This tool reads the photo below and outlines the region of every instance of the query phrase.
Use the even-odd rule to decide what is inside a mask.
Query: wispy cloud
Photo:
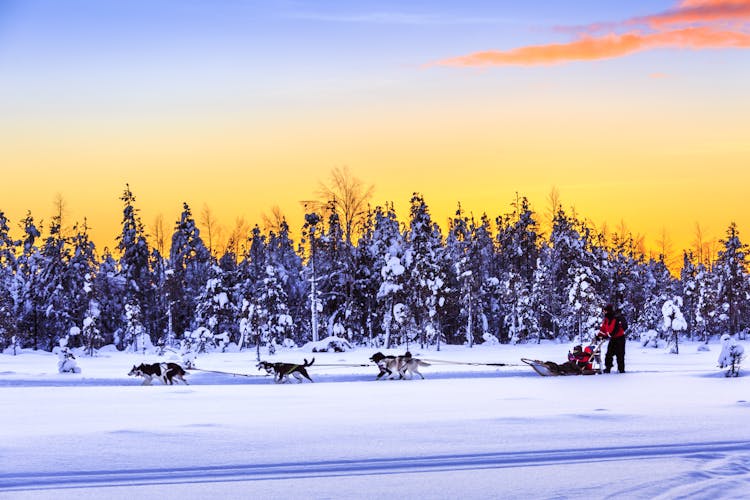
[[[416,13],[389,11],[378,11],[351,13],[341,13],[307,12],[301,12],[288,13],[287,17],[296,19],[337,23],[378,24],[411,25],[472,25],[511,24],[518,23],[518,19],[490,17],[466,17],[424,13]]]
[[[525,46],[507,50],[491,50],[440,60],[430,65],[469,67],[482,66],[529,65],[559,64],[574,61],[598,60],[625,56],[633,53],[660,48],[714,49],[719,48],[750,48],[750,0],[682,0],[671,10],[647,16],[636,17],[620,22],[594,24],[578,28],[571,42]]]

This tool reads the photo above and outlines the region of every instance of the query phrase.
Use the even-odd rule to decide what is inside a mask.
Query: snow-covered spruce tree
[[[572,278],[568,292],[568,309],[573,315],[575,321],[573,330],[568,330],[573,333],[576,342],[583,343],[591,341],[596,334],[601,323],[601,309],[603,301],[601,297],[597,292],[598,278],[591,268],[586,266],[578,266],[570,270]]]
[[[553,325],[557,325],[557,320],[553,320],[553,315],[552,308],[557,306],[552,298],[554,291],[554,282],[550,269],[553,264],[551,257],[553,253],[551,246],[544,241],[540,247],[540,251],[536,269],[532,278],[531,289],[531,294],[536,305],[535,310],[537,320],[537,324],[540,330],[540,339],[555,339]]]
[[[176,339],[180,339],[185,332],[192,329],[197,300],[205,288],[211,265],[211,256],[201,237],[188,203],[184,203],[180,219],[176,222],[172,236],[171,242],[168,272],[165,283],[169,310],[169,316]]]
[[[10,237],[8,222],[4,212],[0,211],[0,352],[15,343],[18,338],[17,322],[15,313],[17,296],[14,277],[17,269],[16,254],[19,243]]]
[[[405,257],[407,277],[406,286],[407,290],[406,302],[417,330],[421,349],[430,344],[439,345],[441,333],[437,315],[439,307],[443,306],[445,278],[442,267],[443,252],[442,237],[439,227],[432,222],[428,207],[420,194],[414,193],[411,203],[409,227]]]
[[[635,329],[642,332],[646,332],[663,321],[663,317],[661,309],[664,302],[676,294],[675,281],[662,259],[657,260],[653,259],[649,259],[642,270],[644,274],[640,283],[641,284],[645,299],[642,312],[638,319],[637,323],[630,328],[631,330]],[[660,335],[666,340],[663,330],[659,330]]]
[[[4,270],[0,267],[0,352],[12,344],[12,339],[15,339],[17,334],[15,316],[14,314],[15,306],[13,298],[12,280],[12,276],[6,276]]]
[[[344,233],[337,213],[332,202],[328,212],[328,222],[327,229],[318,242],[316,249],[316,272],[319,277],[318,284],[318,291],[322,306],[321,323],[325,321],[326,336],[334,335],[339,336],[350,335],[356,327],[349,320],[352,307],[352,292],[354,284],[353,255],[353,249],[344,239]]]
[[[504,340],[514,343],[539,340],[541,333],[535,311],[538,305],[532,293],[532,281],[539,257],[537,226],[534,215],[526,198],[517,198],[513,205],[513,212],[497,218],[498,231],[497,240],[499,272],[498,276],[502,289],[501,313],[504,320]]]
[[[143,318],[142,311],[139,304],[134,301],[130,301],[125,304],[125,325],[121,342],[123,346],[133,352],[144,354],[154,347],[143,324]]]
[[[534,341],[539,342],[539,330],[529,283],[519,274],[511,272],[505,274],[501,286],[504,306],[503,310],[507,312],[504,320],[508,341],[512,344]]]
[[[683,263],[678,284],[680,295],[683,298],[685,319],[687,324],[687,330],[690,336],[690,340],[693,340],[697,330],[695,316],[697,300],[697,284],[696,279],[697,271],[692,252],[685,251],[683,254]]]
[[[636,324],[645,302],[641,281],[643,264],[645,258],[639,247],[640,243],[635,239],[631,233],[623,234],[615,233],[612,237],[611,243],[608,249],[609,255],[609,290],[603,289],[602,294],[608,302],[616,306],[625,317],[630,325]]]
[[[256,360],[260,362],[260,325],[261,319],[259,313],[259,300],[257,296],[249,296],[244,298],[241,306],[239,320],[239,329],[240,337],[239,344],[240,348],[249,347],[255,342],[256,350]]]
[[[193,338],[199,338],[198,348],[195,352],[205,352],[214,346],[225,349],[229,342],[229,334],[234,317],[232,313],[234,306],[230,301],[231,291],[226,288],[223,281],[223,271],[217,264],[210,267],[209,277],[200,296],[197,301],[194,324],[198,327],[193,332]],[[196,337],[195,331],[200,330],[205,332]]]
[[[548,277],[549,283],[544,287],[549,291],[549,295],[544,298],[547,302],[544,308],[549,312],[549,323],[545,326],[552,329],[552,337],[557,338],[571,338],[578,333],[578,317],[569,298],[575,279],[579,274],[579,270],[589,268],[586,256],[586,243],[578,228],[584,226],[577,219],[570,217],[560,207],[553,220],[553,228],[549,240],[550,250],[543,253],[546,261],[541,264],[550,272]]]
[[[455,219],[450,220],[451,224],[445,244],[444,260],[447,264],[443,273],[446,277],[446,283],[444,287],[445,305],[439,309],[440,323],[449,343],[464,343],[470,346],[484,339],[496,337],[501,321],[497,318],[500,301],[499,281],[493,274],[496,264],[493,238],[488,217],[484,214],[478,225],[474,219],[464,215],[459,204]]]
[[[567,290],[568,294],[568,310],[572,313],[575,323],[570,332],[579,342],[588,342],[596,335],[602,318],[601,311],[602,305],[610,302],[617,294],[611,291],[613,271],[604,246],[604,236],[600,234],[592,234],[591,228],[582,223],[579,230],[583,244],[583,249],[574,267],[569,270],[571,281]]]
[[[271,351],[275,351],[275,346],[284,344],[284,340],[292,336],[293,328],[292,318],[288,313],[287,298],[281,283],[277,276],[273,266],[267,265],[266,274],[259,287],[256,305],[257,309],[256,313],[258,317],[258,350],[261,344],[267,345]]]
[[[152,332],[157,346],[159,355],[163,355],[166,348],[172,348],[177,346],[171,322],[171,313],[169,305],[169,290],[171,284],[169,280],[169,261],[161,255],[160,251],[155,247],[151,249],[149,264],[151,270],[153,293],[153,307],[149,308],[151,314],[146,318],[147,330]]]
[[[723,326],[730,335],[743,331],[747,323],[742,322],[743,317],[747,317],[748,309],[748,298],[750,298],[750,286],[747,273],[747,262],[748,246],[741,242],[736,224],[732,222],[726,232],[726,238],[719,241],[723,246],[713,267],[713,271],[718,279],[718,287],[717,296],[720,306],[723,310]]]
[[[73,228],[73,233],[70,239],[71,250],[66,266],[64,281],[66,289],[66,299],[68,303],[67,308],[71,324],[80,327],[83,323],[91,301],[94,290],[92,286],[93,277],[98,265],[94,243],[89,239],[87,222],[85,219],[83,225],[76,224]],[[84,342],[84,337],[78,336],[77,342]]]
[[[538,226],[527,199],[523,197],[518,199],[512,204],[513,210],[510,214],[497,218],[498,232],[497,238],[499,257],[499,265],[502,270],[519,275],[527,284],[531,281],[539,256],[538,233]]]
[[[720,309],[717,309],[718,277],[707,269],[702,262],[697,265],[697,271],[694,279],[696,291],[695,292],[696,297],[695,301],[694,310],[695,322],[698,338],[707,343],[713,333],[717,332],[719,328]]]
[[[49,229],[49,235],[46,239],[41,249],[41,264],[39,286],[40,295],[38,304],[39,310],[37,315],[43,350],[51,351],[75,324],[70,309],[71,303],[67,292],[72,291],[66,281],[67,262],[70,256],[65,240],[61,233],[60,217],[53,217]],[[74,344],[69,347],[78,347]]]
[[[349,321],[357,327],[352,339],[356,344],[374,346],[377,318],[377,295],[380,283],[379,271],[377,267],[378,253],[374,241],[374,213],[369,213],[363,227],[357,245],[354,249],[354,269],[352,295],[352,306],[349,312]]]
[[[89,356],[93,356],[96,350],[101,347],[103,339],[98,326],[99,320],[101,313],[99,303],[94,296],[94,289],[90,280],[91,276],[87,275],[84,287],[84,291],[89,298],[87,307],[82,322],[81,334],[84,348]]]
[[[375,223],[373,237],[373,252],[376,256],[375,264],[380,278],[377,295],[379,309],[380,327],[382,331],[382,344],[387,349],[399,344],[401,339],[393,338],[395,324],[394,313],[395,306],[402,301],[404,296],[405,268],[404,263],[405,241],[399,229],[399,224],[393,206],[389,204],[384,211],[381,207],[376,207],[375,214]]]
[[[236,346],[240,346],[240,340],[239,323],[241,315],[241,309],[244,297],[242,290],[243,277],[235,256],[232,252],[228,251],[223,254],[218,260],[218,266],[222,272],[224,286],[228,292],[229,296],[229,300],[232,306],[225,328],[229,336],[228,342]]]
[[[116,339],[119,348],[126,348],[129,341],[135,341],[134,334],[150,336],[150,332],[145,330],[144,318],[149,317],[148,308],[154,306],[154,290],[149,263],[149,251],[143,225],[138,214],[138,210],[135,206],[135,198],[127,183],[121,199],[124,203],[121,235],[117,235],[117,248],[120,253],[119,265],[121,273],[125,281],[124,291],[126,308],[125,315],[125,330],[127,338]],[[147,344],[151,345],[151,338]]]
[[[474,269],[479,277],[480,290],[478,295],[479,305],[477,318],[479,323],[481,336],[484,341],[499,342],[499,333],[504,320],[499,316],[500,306],[500,282],[498,278],[497,261],[495,251],[495,246],[490,221],[487,215],[483,214],[479,224],[471,224],[472,243],[470,253],[470,260]],[[536,300],[532,299],[533,303],[538,304]]]
[[[15,315],[18,320],[18,343],[25,348],[30,347],[36,350],[43,347],[42,330],[42,307],[43,301],[41,273],[44,265],[42,256],[35,242],[41,235],[30,212],[28,212],[22,223],[24,234],[22,244],[21,253],[18,257],[14,288],[15,292]]]
[[[295,245],[289,234],[289,227],[285,219],[282,219],[279,225],[278,234],[274,232],[269,233],[267,246],[268,264],[274,267],[275,272],[282,285],[287,298],[289,313],[296,328],[293,333],[295,343],[301,343],[305,335],[305,331],[302,327],[309,316],[309,310],[306,306],[306,285],[303,279],[303,273],[302,259],[295,249]]]
[[[681,296],[676,296],[671,299],[665,301],[662,307],[662,328],[668,341],[669,351],[673,354],[679,354],[679,333],[687,329],[687,323],[681,311],[683,303]]]
[[[454,328],[463,332],[464,343],[469,347],[473,347],[477,329],[477,317],[481,307],[480,300],[482,277],[476,266],[478,262],[474,259],[475,255],[472,251],[472,233],[469,219],[464,215],[460,203],[454,218],[450,220],[450,225],[445,244],[445,251],[448,261],[453,264],[446,274],[446,295],[447,299],[446,308],[452,308],[453,302],[457,302],[457,307],[454,313],[458,318]],[[449,336],[448,341],[453,339]],[[459,335],[455,336],[460,339]]]
[[[257,315],[259,308],[258,304],[259,288],[264,277],[268,254],[266,239],[257,225],[251,231],[248,247],[244,258],[239,265],[239,289],[242,299],[240,308],[239,325],[240,339],[238,343],[240,349],[254,345],[259,346],[259,322]]]
[[[93,295],[99,303],[99,312],[98,327],[103,338],[102,345],[117,343],[115,339],[123,339],[125,324],[123,320],[125,316],[125,277],[119,272],[116,260],[106,248],[104,254],[93,277]]]

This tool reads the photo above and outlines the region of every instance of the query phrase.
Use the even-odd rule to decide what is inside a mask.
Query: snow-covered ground
[[[569,344],[507,346],[445,347],[440,351],[411,348],[413,355],[434,361],[422,370],[426,380],[373,380],[378,370],[366,365],[373,350],[359,349],[344,353],[311,353],[300,350],[284,351],[266,359],[296,362],[316,357],[310,372],[316,383],[276,384],[256,370],[255,352],[201,355],[197,360],[199,370],[188,373],[189,386],[144,385],[127,374],[133,364],[165,358],[107,351],[94,358],[78,357],[81,374],[57,374],[57,356],[26,351],[17,356],[0,355],[0,499],[275,498],[748,498],[750,488],[750,375],[727,379],[716,366],[719,344],[701,352],[696,344],[682,344],[679,356],[631,342],[627,349],[628,374],[541,378],[519,360],[523,357],[564,362]],[[488,366],[480,363],[507,363],[513,366]]]

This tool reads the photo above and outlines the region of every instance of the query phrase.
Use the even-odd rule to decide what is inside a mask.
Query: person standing
[[[608,339],[609,341],[605,357],[605,366],[604,373],[610,373],[613,366],[613,359],[616,358],[618,370],[621,374],[625,372],[625,324],[621,317],[616,314],[613,304],[607,304],[604,308],[604,318],[597,337],[599,339]]]

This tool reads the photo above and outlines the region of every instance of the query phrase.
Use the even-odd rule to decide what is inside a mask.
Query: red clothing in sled
[[[569,353],[568,358],[569,358],[569,362],[574,363],[576,367],[580,370],[591,370],[592,368],[591,358],[593,353],[590,347],[587,347],[586,350],[580,351],[574,351],[573,353]]]

